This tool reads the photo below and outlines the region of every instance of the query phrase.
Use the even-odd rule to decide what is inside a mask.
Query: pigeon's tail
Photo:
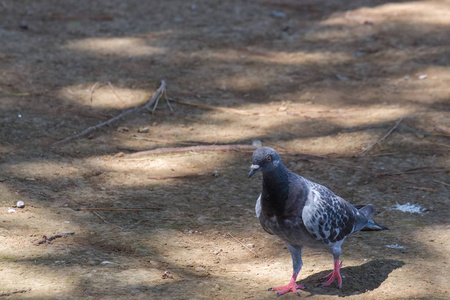
[[[361,231],[375,231],[388,230],[390,229],[384,226],[380,225],[371,219],[370,219],[368,223]]]
[[[361,231],[373,231],[390,230],[387,227],[380,225],[373,220],[372,219],[372,218],[375,214],[375,208],[372,204],[368,204],[370,205],[360,206],[357,207],[362,214],[369,220],[367,224]]]
[[[375,212],[375,207],[371,204],[360,207],[357,207],[357,208],[366,218],[370,220],[374,216]]]

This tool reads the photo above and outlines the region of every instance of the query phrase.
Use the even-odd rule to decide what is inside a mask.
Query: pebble
[[[121,132],[128,132],[129,130],[129,128],[127,127],[118,127],[116,130],[116,131]]]
[[[19,208],[24,208],[25,204],[23,201],[19,200],[16,205],[18,209]]]
[[[270,12],[270,15],[275,18],[286,18],[287,15],[283,12],[278,11],[274,10]]]
[[[252,141],[252,146],[258,147],[262,147],[262,143],[261,140],[258,140],[256,139]]]

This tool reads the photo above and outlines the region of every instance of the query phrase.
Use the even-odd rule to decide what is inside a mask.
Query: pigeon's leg
[[[337,277],[338,281],[338,287],[341,288],[342,288],[342,278],[340,274],[340,269],[342,266],[342,262],[339,262],[339,259],[335,259],[334,262],[334,270],[329,274],[321,278],[322,279],[329,279],[325,282],[320,284],[319,286],[329,286]]]
[[[304,289],[305,287],[304,285],[300,285],[296,283],[296,280],[302,266],[302,261],[301,256],[302,252],[302,248],[298,246],[294,246],[289,244],[286,244],[291,254],[292,259],[293,263],[293,274],[290,281],[288,285],[284,286],[270,288],[269,290],[272,291],[278,291],[276,295],[280,296],[291,291],[296,294],[300,296],[300,293],[296,290],[299,289]]]

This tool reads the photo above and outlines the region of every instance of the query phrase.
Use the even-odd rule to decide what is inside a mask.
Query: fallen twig
[[[386,134],[386,135],[381,138],[381,139],[374,143],[362,150],[359,154],[359,156],[361,156],[366,152],[375,146],[380,143],[388,137],[398,126],[401,122],[402,122],[403,118],[400,118],[396,123]]]
[[[41,239],[34,242],[32,243],[36,246],[40,245],[41,244],[46,243],[50,244],[51,242],[52,241],[58,238],[64,238],[68,236],[68,235],[72,235],[76,233],[74,232],[62,232],[64,233],[60,233],[52,235],[53,236],[47,237],[45,234]]]
[[[166,81],[162,79],[160,87],[156,90],[152,96],[151,100],[146,104],[142,107],[150,111],[150,108],[160,95],[165,91],[166,87]]]
[[[159,180],[176,179],[181,179],[196,178],[201,177],[204,175],[196,174],[191,174],[189,175],[172,176],[160,177],[149,177],[146,179],[153,180]]]
[[[437,135],[450,136],[450,129],[443,126],[435,126],[434,128],[439,134]]]
[[[95,90],[100,84],[101,83],[97,82],[91,87],[90,92],[90,102],[94,101],[93,100],[93,95],[95,91]]]
[[[125,101],[120,97],[113,86],[110,82],[107,82],[107,83],[113,92],[116,96],[121,102],[124,106],[125,105]]]
[[[135,139],[148,141],[153,142],[167,143],[174,144],[185,144],[187,145],[198,144],[197,142],[185,141],[168,140],[151,138],[144,137],[137,135],[133,135],[131,138]]]
[[[83,136],[100,128],[106,125],[108,125],[120,119],[126,115],[133,112],[143,108],[149,110],[150,106],[155,102],[161,93],[165,90],[166,84],[165,80],[161,80],[161,86],[154,93],[151,99],[145,105],[141,107],[137,106],[129,109],[110,119],[94,126],[91,126],[79,133],[65,138],[52,144],[52,146],[70,141],[71,140]]]
[[[393,172],[377,173],[376,175],[377,177],[388,176],[392,176],[408,174],[412,174],[429,173],[437,173],[449,171],[447,169],[439,167],[438,168],[428,167],[418,167],[420,168],[407,169],[409,170]]]
[[[111,223],[107,221],[99,214],[94,210],[91,210],[92,212],[93,213],[98,217],[105,223],[108,224],[115,226],[123,230],[125,230],[124,228],[118,225]]]
[[[16,290],[11,292],[3,293],[0,294],[0,297],[6,297],[14,294],[23,293],[31,291],[31,288],[27,288],[29,289]]]
[[[434,188],[426,187],[420,187],[415,186],[411,187],[411,188],[423,191],[434,192],[438,192],[439,190]]]
[[[152,108],[152,113],[153,113],[157,106],[161,97],[164,96],[164,97],[169,108],[172,113],[174,112],[169,100],[169,98],[167,96],[166,89],[164,89],[157,99],[153,109]]]
[[[433,181],[436,182],[446,186],[450,186],[450,184],[448,184],[448,183],[436,180]]]
[[[168,106],[172,113],[174,112],[169,100],[172,100],[168,98],[167,95],[166,90],[164,90],[164,96]]]
[[[100,207],[77,207],[73,210],[78,211],[94,211],[98,210],[103,211],[132,211],[151,210],[161,210],[162,208],[156,207],[152,207],[132,208],[118,208]]]
[[[235,240],[239,243],[246,249],[252,253],[256,258],[258,257],[257,253],[252,250],[245,245],[239,240],[233,236],[229,231],[228,234],[229,235]]]
[[[195,152],[212,151],[237,151],[254,150],[258,148],[256,146],[248,145],[242,145],[237,144],[233,145],[207,145],[193,146],[183,147],[163,148],[159,148],[155,149],[136,152],[128,155],[130,157],[142,156],[147,155],[156,155],[170,153],[191,152],[191,151]]]

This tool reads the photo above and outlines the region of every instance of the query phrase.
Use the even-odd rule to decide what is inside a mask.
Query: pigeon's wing
[[[326,244],[334,243],[342,240],[349,235],[365,226],[368,220],[357,210],[350,204],[343,199],[339,197],[325,187],[308,181],[309,192],[307,198],[302,214],[302,219],[305,226],[309,233],[317,240],[321,240]]]
[[[256,215],[261,225],[266,232],[270,234],[274,234],[270,229],[267,224],[267,221],[264,216],[261,212],[262,208],[261,207],[261,194],[257,200],[255,208]]]

